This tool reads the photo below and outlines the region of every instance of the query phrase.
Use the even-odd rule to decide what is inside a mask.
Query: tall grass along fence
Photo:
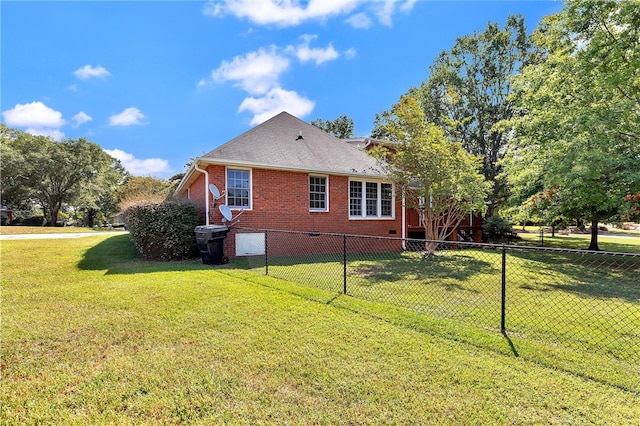
[[[375,302],[394,304],[451,324],[458,324],[544,344],[551,348],[565,346],[602,354],[627,363],[637,363],[640,359],[640,254],[617,253],[458,242],[437,242],[422,240],[235,228],[235,243],[241,251],[249,243],[249,265],[270,276]],[[429,254],[434,246],[438,246],[433,254]]]

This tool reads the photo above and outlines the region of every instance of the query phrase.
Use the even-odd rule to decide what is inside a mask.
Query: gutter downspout
[[[209,182],[209,175],[206,169],[202,169],[198,167],[197,161],[194,161],[194,169],[204,174],[205,176],[205,186],[204,184],[205,199],[206,225],[210,225],[210,206],[208,186]]]

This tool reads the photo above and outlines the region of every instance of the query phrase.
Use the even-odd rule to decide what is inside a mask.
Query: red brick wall
[[[349,220],[349,177],[328,175],[329,197],[329,212],[309,212],[309,200],[308,173],[261,169],[253,168],[252,173],[252,210],[243,212],[235,226],[246,228],[271,229],[331,233],[341,233],[361,235],[388,236],[401,237],[401,201],[396,199],[395,220],[383,219]],[[204,212],[205,198],[204,173],[190,186],[190,198],[198,202]],[[210,183],[214,183],[221,191],[226,188],[225,166],[209,166],[207,170],[210,178]],[[223,221],[217,206],[226,203],[223,196],[212,211],[210,224],[219,224]],[[225,242],[225,254],[229,256],[235,254],[234,238],[228,238]],[[389,232],[395,230],[395,235]]]

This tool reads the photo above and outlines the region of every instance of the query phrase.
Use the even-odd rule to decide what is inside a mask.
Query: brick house
[[[203,215],[202,224],[221,224],[222,216],[216,207],[211,209],[213,198],[207,187],[213,182],[223,194],[215,205],[226,204],[236,214],[242,211],[239,226],[246,228],[287,230],[322,233],[333,233],[377,236],[408,237],[407,215],[392,183],[388,181],[374,158],[367,154],[366,147],[354,140],[347,143],[287,113],[282,112],[201,157],[196,158],[175,192],[199,204]],[[244,239],[257,237],[238,233],[225,241],[225,252],[229,255],[259,254],[244,248]]]

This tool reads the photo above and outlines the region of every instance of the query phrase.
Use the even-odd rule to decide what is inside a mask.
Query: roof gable
[[[364,151],[329,134],[324,131],[297,118],[286,112],[282,112],[277,115],[204,155],[200,159],[208,162],[234,164],[243,164],[268,168],[275,168],[354,175],[366,175],[381,176],[382,173],[375,160]]]

